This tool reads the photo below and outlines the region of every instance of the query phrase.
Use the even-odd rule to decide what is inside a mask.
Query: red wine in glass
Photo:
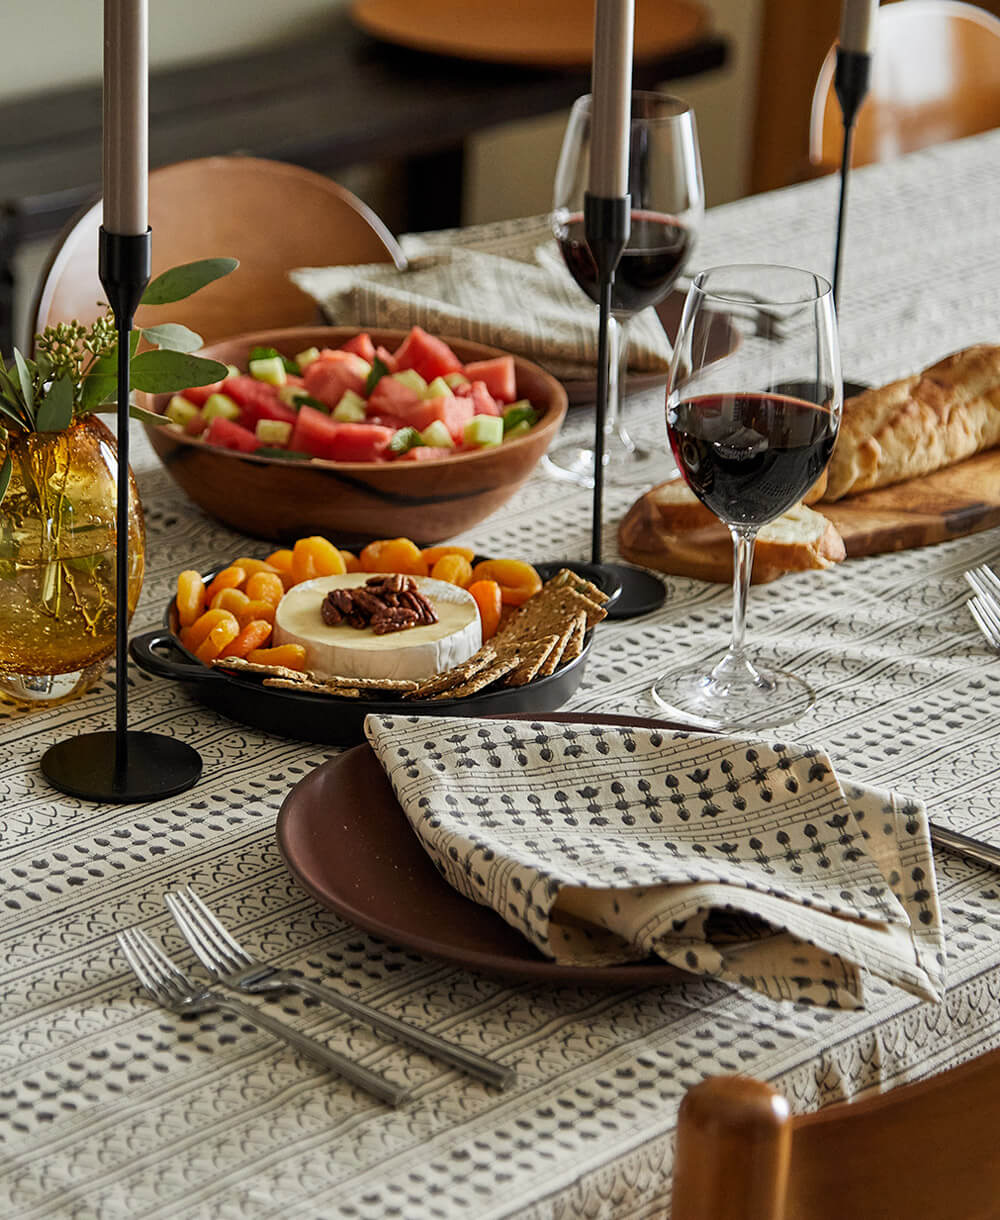
[[[668,432],[673,456],[691,490],[723,523],[760,526],[782,515],[814,484],[830,458],[837,433],[838,420],[829,407],[778,393],[706,394],[679,401],[668,409]]]
[[[662,300],[676,279],[692,244],[692,234],[689,228],[674,217],[649,211],[632,210],[629,240],[615,271],[612,300],[612,312],[621,315],[633,314]],[[556,236],[566,266],[581,289],[597,304],[599,291],[597,268],[586,240],[582,213],[570,215]]]

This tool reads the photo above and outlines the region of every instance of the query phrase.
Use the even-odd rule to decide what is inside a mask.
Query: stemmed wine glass
[[[830,283],[812,272],[770,264],[716,267],[696,275],[686,299],[667,386],[666,417],[669,446],[683,478],[701,502],[730,529],[734,546],[734,601],[730,649],[709,673],[686,669],[665,673],[652,688],[655,699],[672,712],[693,716],[713,727],[762,729],[788,723],[805,713],[815,698],[810,686],[791,674],[757,668],[745,653],[746,610],[757,531],[795,504],[819,478],[831,454],[840,424],[843,396],[837,327]],[[712,330],[727,323],[738,332],[739,343],[725,361],[711,359]]]
[[[650,454],[630,436],[620,418],[627,362],[629,320],[641,309],[656,305],[669,293],[695,243],[704,211],[704,191],[694,112],[685,101],[659,92],[639,91],[632,93],[629,141],[629,190],[631,198],[631,233],[615,274],[608,339],[609,387],[605,427],[604,466],[605,483],[627,483],[644,473],[640,462]],[[561,149],[554,186],[553,232],[565,263],[577,284],[597,304],[599,274],[584,235],[584,197],[589,184],[591,141],[591,97],[587,94],[574,103]],[[553,448],[546,458],[549,471],[587,485],[593,484],[594,449],[570,443]]]

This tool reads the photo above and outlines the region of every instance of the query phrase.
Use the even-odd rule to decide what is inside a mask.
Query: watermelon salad
[[[527,433],[540,417],[530,401],[517,398],[514,358],[508,354],[463,364],[445,342],[414,326],[394,352],[375,345],[365,331],[335,349],[311,348],[290,359],[271,347],[252,348],[245,372],[230,366],[231,375],[216,384],[189,389],[171,398],[164,412],[171,428],[202,439],[205,443],[248,454],[304,460],[320,459],[344,462],[416,461],[442,458],[506,443]]]

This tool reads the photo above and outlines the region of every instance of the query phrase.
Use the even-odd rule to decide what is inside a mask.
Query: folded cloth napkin
[[[402,239],[409,265],[402,270],[385,263],[337,267],[295,269],[289,274],[296,285],[318,302],[331,324],[406,329],[415,324],[432,333],[460,337],[499,348],[530,359],[564,380],[595,378],[598,333],[597,310],[566,271],[545,218],[531,218],[503,234],[498,226],[487,226],[471,234],[456,230]],[[653,309],[638,314],[629,326],[628,368],[638,372],[667,372],[672,348]]]
[[[838,780],[828,757],[817,748],[621,726],[369,715],[366,734],[425,850],[451,885],[472,900],[492,907],[546,955],[561,963],[600,965],[658,956],[684,969],[752,987],[773,998],[836,1008],[863,1007],[862,973],[866,970],[930,1001],[943,996],[943,938],[927,819],[918,802]]]

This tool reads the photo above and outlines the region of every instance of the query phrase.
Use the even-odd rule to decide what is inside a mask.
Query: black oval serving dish
[[[496,716],[518,713],[537,714],[555,710],[564,704],[580,685],[593,640],[593,632],[588,633],[581,655],[554,673],[520,687],[504,687],[456,699],[418,702],[384,698],[344,698],[320,693],[262,686],[259,677],[208,667],[182,646],[174,630],[175,612],[173,598],[166,608],[163,627],[132,638],[129,651],[132,658],[143,671],[182,683],[196,700],[237,721],[285,737],[340,746],[354,745],[364,740],[363,723],[368,713],[410,715],[414,714]],[[595,566],[567,562],[534,563],[543,581],[563,567],[575,569],[602,588],[611,602],[618,593],[609,574]]]

